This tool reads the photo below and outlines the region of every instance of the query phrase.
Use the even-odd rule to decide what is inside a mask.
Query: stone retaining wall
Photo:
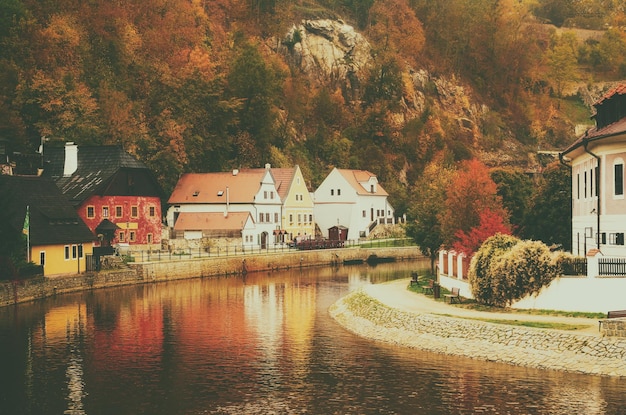
[[[601,329],[603,335],[606,336],[621,337],[626,338],[626,318],[617,318],[615,319],[606,319],[602,320]]]
[[[139,263],[129,263],[128,268],[91,272],[63,277],[42,278],[13,282],[0,282],[0,306],[3,306],[45,298],[53,295],[84,290],[142,283],[192,278],[240,274],[244,272],[263,272],[283,269],[340,264],[346,259],[365,259],[372,254],[380,256],[392,256],[400,260],[423,258],[417,248],[412,247],[378,248],[352,248],[306,251],[271,252],[255,255],[220,257],[187,258]]]
[[[526,328],[437,315],[409,313],[388,307],[359,290],[341,299],[330,308],[330,315],[343,326],[358,335],[380,341],[441,353],[544,369],[552,369],[590,374],[626,377],[626,339],[622,339],[570,333],[563,331]]]

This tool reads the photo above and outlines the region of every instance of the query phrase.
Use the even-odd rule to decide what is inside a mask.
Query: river
[[[347,332],[329,317],[327,308],[341,296],[363,285],[408,277],[411,270],[428,267],[428,262],[403,262],[375,266],[343,266],[335,269],[319,268],[252,274],[245,277],[205,278],[60,295],[43,301],[0,309],[0,414],[169,414],[587,414],[626,414],[626,384],[625,380],[524,368],[424,352],[370,341]]]

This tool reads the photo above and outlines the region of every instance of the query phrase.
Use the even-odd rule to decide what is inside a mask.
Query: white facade
[[[343,170],[334,168],[314,193],[315,211],[315,219],[324,237],[328,239],[328,229],[334,226],[344,226],[349,229],[347,239],[357,239],[366,237],[377,223],[394,223],[394,209],[388,202],[388,194],[378,183],[376,176],[368,172],[360,170]]]
[[[597,248],[606,256],[626,256],[626,247],[624,243],[624,237],[626,233],[626,201],[624,197],[624,162],[626,158],[626,148],[618,143],[604,143],[596,142],[594,146],[588,146],[599,159],[585,152],[574,153],[571,160],[572,172],[572,252],[577,255],[584,256],[590,249]]]
[[[598,249],[605,257],[626,257],[625,235],[626,231],[625,166],[626,156],[626,85],[619,85],[604,96],[594,104],[596,126],[588,131],[561,154],[561,160],[571,166],[572,172],[572,253],[583,256],[591,249]]]
[[[220,213],[225,215],[238,212],[245,212],[251,215],[253,223],[241,223],[242,237],[246,246],[255,245],[263,249],[275,246],[278,241],[274,231],[280,229],[282,204],[268,165],[266,169],[249,172],[240,172],[235,170],[231,173],[209,173],[187,174],[181,177],[168,202],[169,206],[166,217],[167,223],[170,228],[174,228],[175,222],[181,213]]]

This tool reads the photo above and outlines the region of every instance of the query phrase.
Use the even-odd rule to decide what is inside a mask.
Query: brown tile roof
[[[363,183],[367,183],[371,177],[376,177],[373,173],[363,170],[359,170],[337,169],[340,174],[344,177],[357,192],[357,194],[362,195],[369,195],[388,196],[388,194],[380,184],[380,183],[377,184],[375,193],[372,193],[367,189],[360,184]]]
[[[178,217],[174,227],[175,231],[196,230],[242,230],[250,214],[247,212],[231,212],[225,217],[223,213],[217,213],[183,212]]]
[[[254,197],[259,189],[265,170],[261,170],[239,171],[236,175],[232,172],[204,173],[192,173],[184,174],[179,180],[168,201],[169,204],[190,203],[225,204],[228,196],[229,203],[254,203]]]

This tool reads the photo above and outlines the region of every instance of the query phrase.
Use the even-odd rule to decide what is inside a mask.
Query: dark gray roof
[[[71,204],[63,195],[53,181],[41,177],[31,176],[12,176],[0,175],[0,197],[3,201],[0,216],[1,220],[8,221],[14,229],[19,230],[23,228],[26,211],[28,205],[30,220],[30,237],[31,245],[49,245],[79,243],[86,243],[91,242],[95,239],[93,234],[80,218]]]
[[[94,194],[106,195],[107,187],[120,172],[140,174],[144,177],[141,187],[136,195],[162,197],[162,191],[149,169],[142,163],[134,158],[119,146],[79,146],[77,170],[70,177],[64,177],[65,147],[48,147],[44,148],[44,171],[43,176],[52,179],[71,202],[76,205]]]

